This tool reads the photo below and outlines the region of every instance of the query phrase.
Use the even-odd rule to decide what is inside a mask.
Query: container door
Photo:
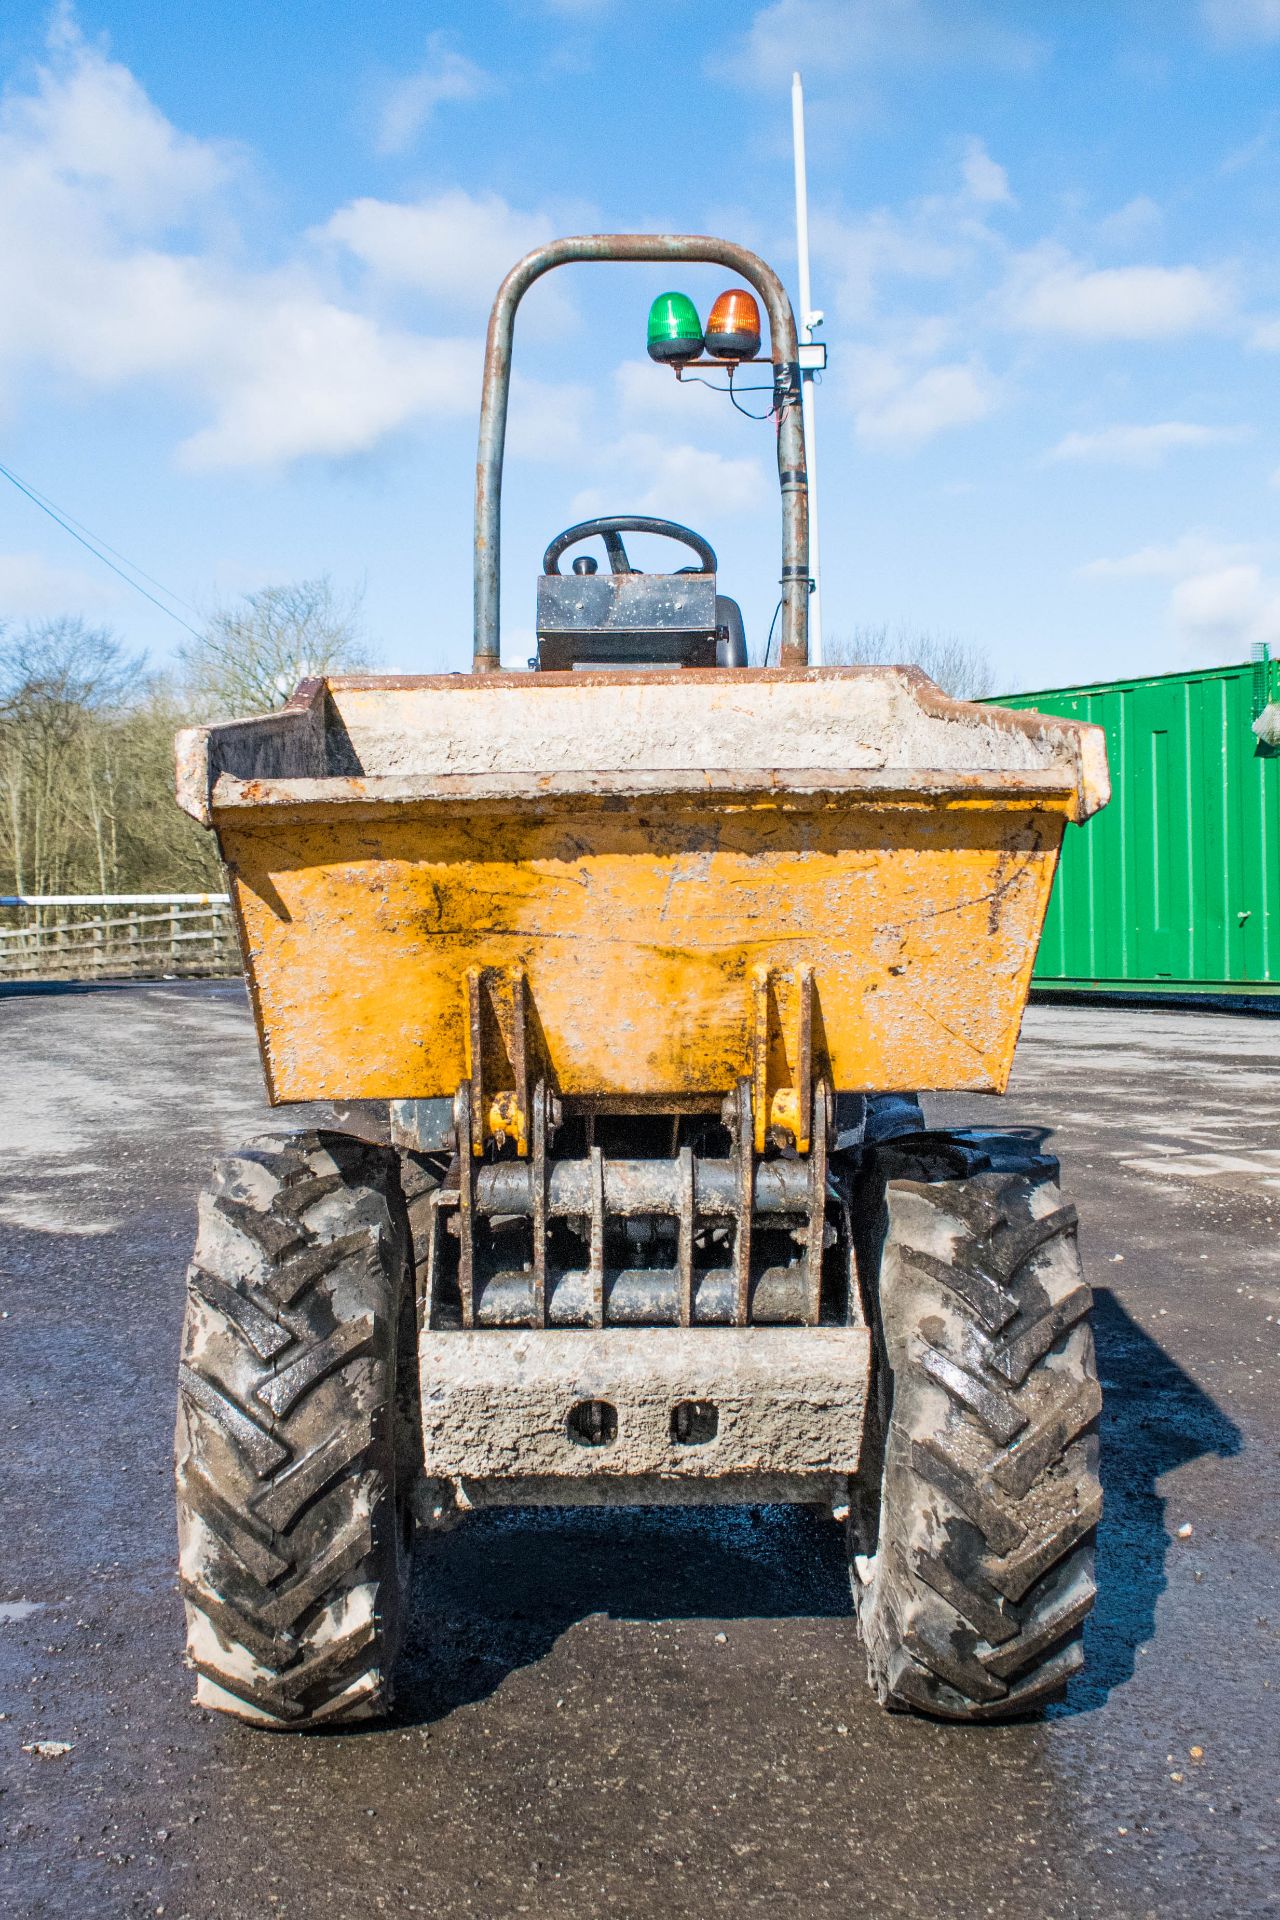
[[[1133,835],[1126,850],[1131,863],[1134,944],[1137,976],[1152,980],[1188,977],[1190,970],[1191,899],[1188,829],[1192,803],[1183,724],[1183,688],[1137,688],[1130,696],[1128,778],[1131,820],[1147,829]]]

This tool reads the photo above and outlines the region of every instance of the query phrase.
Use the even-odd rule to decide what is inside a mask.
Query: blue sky
[[[483,324],[497,280],[522,251],[557,232],[637,228],[720,232],[759,249],[795,290],[788,77],[800,65],[808,92],[815,287],[832,361],[818,398],[825,625],[831,635],[886,620],[956,633],[986,648],[1004,685],[1040,686],[1242,658],[1255,640],[1280,641],[1280,258],[1280,1],[773,0],[708,8],[670,0],[490,0],[390,7],[88,0],[76,10],[5,0],[0,33],[0,460],[197,610],[268,582],[328,571],[342,590],[363,586],[368,634],[387,668],[460,669],[469,659],[474,438]],[[543,281],[520,314],[504,531],[504,654],[514,665],[528,654],[540,551],[556,530],[592,511],[659,511],[703,530],[758,642],[776,601],[778,526],[771,432],[644,359],[644,313],[671,270],[581,267]],[[0,490],[0,619],[82,611],[163,659],[183,635],[7,486]],[[708,269],[683,276],[704,311],[724,276]]]

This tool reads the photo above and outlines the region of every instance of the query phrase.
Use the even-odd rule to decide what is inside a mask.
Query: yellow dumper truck
[[[885,1705],[967,1722],[1021,1714],[1054,1698],[1081,1663],[1100,1503],[1090,1302],[1054,1160],[1017,1133],[925,1130],[917,1091],[1005,1089],[1063,831],[1107,801],[1104,740],[1092,726],[950,700],[914,668],[809,666],[807,489],[795,322],[780,280],[747,249],[699,235],[589,235],[553,242],[522,259],[500,287],[488,331],[477,472],[474,657],[470,674],[309,679],[272,715],[187,730],[178,739],[179,802],[215,833],[229,876],[270,1101],[326,1103],[326,1125],[271,1133],[220,1160],[201,1199],[183,1343],[177,1449],[181,1579],[199,1702],[272,1727],[328,1726],[384,1712],[390,1699],[415,1535],[493,1505],[807,1502],[842,1524],[871,1683]],[[749,668],[741,616],[704,537],[672,522],[612,515],[565,530],[543,557],[533,671],[500,670],[499,501],[515,309],[535,278],[570,261],[717,262],[738,278],[727,326],[703,336],[673,295],[654,305],[653,357],[732,372],[754,353],[750,315],[766,312],[783,525],[779,665]],[[635,532],[668,534],[694,556],[671,574],[635,570],[625,544]]]

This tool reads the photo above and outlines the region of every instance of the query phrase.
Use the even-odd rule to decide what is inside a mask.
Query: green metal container
[[[1082,828],[1067,833],[1033,978],[1039,986],[1075,990],[1128,990],[1226,994],[1275,993],[1280,986],[1280,750],[1260,743],[1251,726],[1268,702],[1280,699],[1280,664],[1263,653],[1249,664],[999,697],[996,704],[1093,722],[1106,731],[1113,792],[1111,804]]]

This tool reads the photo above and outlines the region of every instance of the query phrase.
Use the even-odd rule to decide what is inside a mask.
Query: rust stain
[[[463,981],[468,969],[521,969],[557,1085],[568,1095],[642,1097],[722,1094],[757,1071],[757,968],[790,982],[811,971],[815,1029],[836,1089],[1000,1089],[1007,1076],[1071,795],[1007,793],[963,798],[851,794],[817,808],[794,809],[783,796],[746,805],[709,794],[697,803],[593,808],[564,795],[531,811],[403,806],[372,819],[356,810],[317,819],[302,808],[269,819],[239,806],[214,812],[244,934],[271,1091],[275,1100],[451,1096],[470,1070]],[[794,1014],[787,1001],[771,1083],[786,1082]],[[491,1120],[519,1129],[514,1112]]]

